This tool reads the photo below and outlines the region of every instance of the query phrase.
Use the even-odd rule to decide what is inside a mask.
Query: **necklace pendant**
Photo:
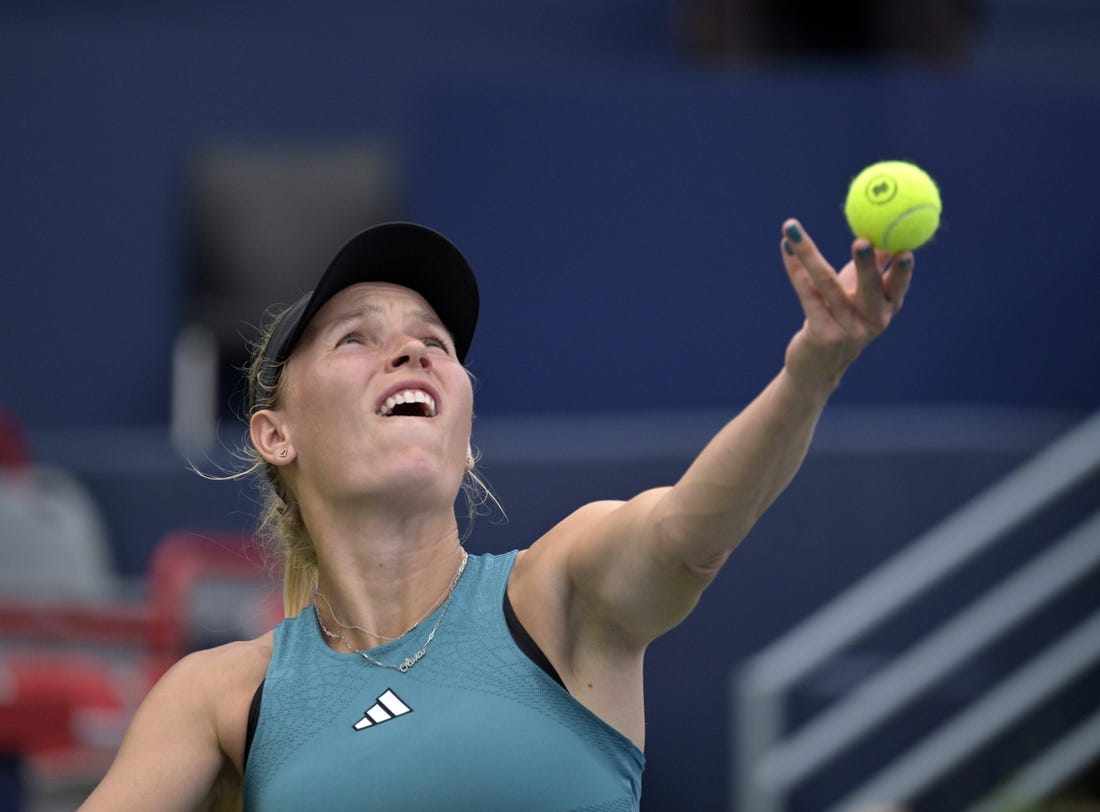
[[[405,673],[419,662],[425,655],[426,651],[422,648],[415,653],[412,658],[407,658],[398,666],[398,670],[403,673]]]

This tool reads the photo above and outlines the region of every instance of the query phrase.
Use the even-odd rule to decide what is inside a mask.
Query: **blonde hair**
[[[318,583],[318,561],[315,547],[294,494],[283,479],[279,467],[265,460],[249,439],[241,450],[241,456],[246,465],[245,469],[229,477],[235,479],[253,476],[260,496],[256,536],[276,562],[282,576],[284,613],[288,617],[294,616],[311,603]],[[251,345],[251,359],[247,368],[247,423],[259,410],[279,408],[283,365],[272,371],[265,356],[267,346],[280,322],[291,308],[284,308],[274,313]],[[475,517],[489,514],[489,505],[495,505],[507,521],[506,514],[484,479],[471,466],[464,475],[461,487],[467,506],[467,522],[462,537],[468,535]],[[480,455],[475,450],[472,456],[475,464]],[[477,379],[466,369],[473,385]]]
[[[260,509],[257,518],[257,537],[276,558],[282,574],[284,612],[287,617],[297,615],[310,601],[317,582],[317,563],[316,552],[295,497],[281,477],[278,467],[266,461],[249,439],[240,453],[247,465],[237,478],[253,475],[259,492]],[[280,404],[281,367],[273,375],[267,374],[265,352],[275,330],[290,308],[284,308],[274,313],[251,346],[251,360],[246,370],[248,407],[245,419],[248,423],[259,410],[278,408]]]

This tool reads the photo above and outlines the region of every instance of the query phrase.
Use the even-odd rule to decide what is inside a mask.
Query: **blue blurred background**
[[[480,278],[484,313],[469,361],[478,379],[475,443],[510,521],[480,520],[467,543],[475,551],[521,547],[579,503],[671,481],[711,433],[769,381],[801,316],[778,257],[779,224],[794,215],[839,263],[851,243],[841,208],[849,179],[874,159],[915,160],[939,180],[945,209],[940,233],[921,252],[904,314],[844,379],[804,471],[683,628],[655,644],[649,658],[649,756],[643,809],[726,809],[732,788],[728,683],[741,661],[1089,413],[1100,403],[1100,350],[1092,314],[1100,300],[1093,245],[1100,213],[1100,7],[1088,0],[859,3],[827,13],[809,3],[700,0],[520,0],[504,3],[165,3],[49,1],[0,5],[0,275],[0,402],[24,427],[32,461],[71,471],[102,513],[110,575],[140,593],[156,545],[172,530],[250,531],[255,507],[247,486],[204,481],[186,469],[228,466],[240,434],[233,369],[266,304],[293,301],[346,235],[378,219],[415,219],[444,231],[467,253]]]

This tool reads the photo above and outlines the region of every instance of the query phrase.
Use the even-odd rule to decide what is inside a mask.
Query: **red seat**
[[[160,540],[151,559],[146,600],[127,602],[72,602],[24,601],[0,598],[0,750],[23,761],[41,782],[56,783],[97,780],[113,756],[133,712],[154,682],[179,658],[198,647],[257,636],[282,619],[282,606],[278,586],[261,564],[247,534],[175,532]]]

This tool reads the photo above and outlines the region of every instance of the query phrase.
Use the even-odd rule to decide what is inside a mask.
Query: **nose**
[[[398,345],[391,355],[388,364],[389,368],[394,370],[407,366],[428,369],[431,365],[431,360],[427,352],[427,348],[423,342],[417,339],[409,338]]]

